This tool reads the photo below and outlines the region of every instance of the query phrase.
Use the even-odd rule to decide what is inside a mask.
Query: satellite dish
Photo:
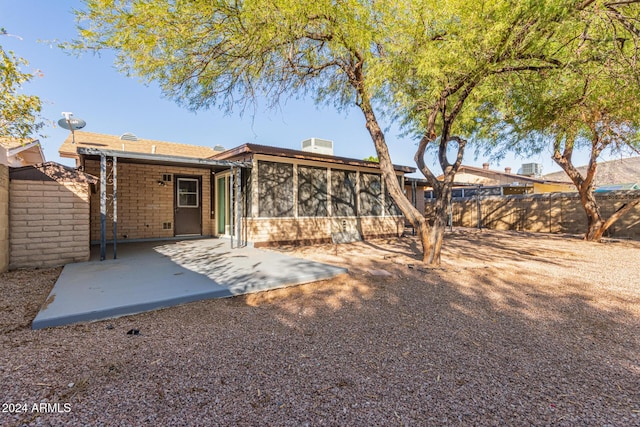
[[[69,112],[62,112],[63,118],[58,121],[58,124],[63,128],[71,131],[72,139],[72,143],[75,144],[75,135],[74,131],[80,129],[84,128],[86,126],[86,122],[84,120],[77,118],[72,118],[73,113]]]
[[[86,126],[86,122],[84,120],[77,118],[63,118],[59,120],[58,121],[59,126],[65,129],[73,131],[76,130],[84,128]]]

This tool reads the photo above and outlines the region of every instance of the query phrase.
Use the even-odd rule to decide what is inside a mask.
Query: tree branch
[[[603,232],[605,231],[614,223],[620,218],[636,206],[640,204],[640,197],[637,198],[629,202],[624,204],[619,208],[617,209],[615,213],[610,216],[604,223],[602,226]]]
[[[634,25],[630,22],[628,18],[622,14],[615,8],[611,6],[607,5],[607,8],[614,17],[624,28],[636,37],[640,37],[640,30]]]
[[[627,5],[640,3],[640,0],[627,0],[625,1],[620,1],[605,3],[606,8],[607,7],[623,5]]]

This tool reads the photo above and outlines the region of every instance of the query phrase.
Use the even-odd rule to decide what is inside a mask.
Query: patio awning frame
[[[78,147],[76,153],[87,158],[100,159],[100,261],[106,260],[107,194],[107,159],[110,158],[112,162],[112,170],[111,177],[113,192],[113,258],[117,259],[117,163],[134,163],[155,164],[208,169],[214,172],[230,169],[233,173],[236,169],[238,176],[236,187],[237,194],[235,198],[237,203],[236,211],[240,217],[239,206],[240,192],[239,171],[244,168],[251,168],[251,163],[234,161],[204,159],[176,156],[139,153],[114,150],[103,150],[94,148]],[[235,225],[235,232],[239,247],[241,234],[239,218]]]
[[[134,163],[159,164],[166,165],[179,166],[198,167],[217,171],[229,169],[232,167],[249,168],[252,166],[250,162],[204,159],[188,157],[157,154],[151,154],[113,150],[104,150],[95,148],[77,147],[77,153],[87,158],[98,158],[103,156],[110,157],[118,157],[121,162]]]

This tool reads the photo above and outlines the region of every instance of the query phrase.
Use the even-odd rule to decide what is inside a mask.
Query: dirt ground
[[[640,425],[640,242],[612,241],[595,245],[570,236],[467,230],[455,230],[446,237],[442,268],[425,269],[418,261],[419,243],[412,237],[345,244],[280,248],[285,253],[348,267],[350,273],[327,281],[229,299],[204,301],[138,315],[85,324],[33,331],[29,325],[61,270],[16,271],[0,274],[0,395],[3,399],[0,425],[323,425],[360,426],[383,425]]]

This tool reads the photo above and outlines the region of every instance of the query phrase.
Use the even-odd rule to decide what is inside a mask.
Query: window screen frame
[[[356,170],[346,169],[331,168],[331,182],[329,183],[331,186],[331,217],[358,218],[358,194],[357,187],[358,173]],[[347,188],[352,188],[351,196],[353,204],[343,203],[340,200],[336,195],[337,193],[334,189],[345,185],[347,179],[353,184]],[[344,214],[344,212],[338,212],[341,206],[352,208],[353,213]],[[343,177],[345,178],[341,183],[335,178],[340,174],[344,174]],[[347,176],[352,174],[353,178]],[[335,182],[337,185],[333,186]]]
[[[297,167],[297,186],[296,190],[297,198],[297,215],[301,218],[323,218],[328,217],[330,199],[329,201],[329,177],[328,168],[324,167],[299,164]],[[322,171],[322,173],[324,180],[324,192],[320,192],[312,193],[310,199],[315,199],[319,203],[322,208],[322,214],[307,215],[307,212],[303,212],[305,207],[310,207],[311,204],[307,204],[307,200],[302,200],[300,196],[300,190],[302,185],[307,183],[300,180],[302,175],[301,170]],[[315,187],[312,173],[309,175],[312,179],[307,182],[311,183],[312,191]],[[324,196],[324,200],[320,197],[318,195]]]
[[[177,193],[176,202],[178,208],[200,208],[200,180],[196,178],[184,178],[180,177],[176,179]],[[187,181],[196,182],[196,191],[182,192],[180,190],[180,182]],[[185,194],[190,195],[195,195],[195,205],[189,204],[183,204],[181,200],[181,195]]]
[[[294,163],[281,162],[270,160],[266,160],[258,159],[258,182],[257,186],[259,195],[258,200],[258,211],[257,213],[259,218],[291,218],[295,217],[295,195],[296,189],[294,185]],[[274,209],[278,205],[282,206],[283,202],[282,198],[276,197],[281,195],[280,192],[274,191],[275,200],[273,200],[271,205],[262,204],[266,192],[265,175],[262,175],[269,164],[273,165],[277,168],[287,168],[287,175],[290,175],[290,180],[272,179],[272,181],[276,181],[276,185],[272,186],[275,188],[287,185],[286,191],[289,189],[289,182],[291,192],[289,197],[286,198],[286,207],[289,209],[284,209],[280,212],[274,211],[269,213],[267,208]]]

